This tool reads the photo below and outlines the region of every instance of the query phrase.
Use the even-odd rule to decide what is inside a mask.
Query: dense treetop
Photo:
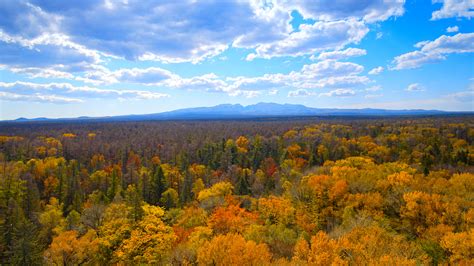
[[[1,263],[70,265],[85,264],[149,264],[250,265],[283,264],[304,265],[353,264],[474,264],[474,120],[471,116],[458,117],[397,118],[385,119],[302,119],[298,120],[95,123],[33,123],[0,125],[0,259]]]

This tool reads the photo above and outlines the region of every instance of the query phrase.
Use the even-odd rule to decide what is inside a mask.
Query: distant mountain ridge
[[[256,118],[279,117],[314,116],[394,116],[427,115],[458,114],[474,114],[473,112],[451,112],[436,110],[410,109],[404,110],[370,109],[372,108],[356,109],[318,108],[307,107],[299,104],[288,104],[266,103],[262,102],[252,105],[244,106],[240,104],[222,104],[211,107],[201,107],[180,109],[161,113],[133,115],[128,115],[101,117],[91,117],[63,118],[52,119],[43,117],[30,119],[24,118],[19,118],[11,121],[19,122],[36,121],[81,121],[85,120],[104,121],[134,121],[157,120],[195,120],[218,119],[247,119]]]

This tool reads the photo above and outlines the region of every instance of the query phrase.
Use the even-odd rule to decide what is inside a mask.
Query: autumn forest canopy
[[[168,265],[381,265],[474,264],[474,116],[452,116],[373,118],[335,118],[273,119],[233,121],[99,122],[58,123],[54,122],[3,123],[0,127],[0,264],[27,265],[134,265],[145,264]]]

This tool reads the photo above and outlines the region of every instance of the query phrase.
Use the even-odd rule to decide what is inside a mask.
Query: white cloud
[[[227,89],[228,84],[216,75],[212,73],[203,75],[189,78],[184,78],[177,76],[173,78],[165,80],[160,83],[154,85],[156,86],[160,86],[172,88],[176,89],[195,90],[210,92],[228,92],[231,90]]]
[[[413,84],[409,84],[409,86],[404,90],[411,92],[418,92],[425,91],[425,89],[421,84],[417,83],[411,83]]]
[[[300,31],[289,34],[287,38],[272,43],[264,44],[260,44],[256,46],[255,52],[247,56],[247,60],[252,60],[255,58],[265,58],[267,59],[280,56],[299,56],[307,54],[311,54],[325,50],[337,50],[342,48],[349,44],[359,43],[369,30],[363,22],[352,19],[350,20],[332,21],[330,22],[320,21],[311,25],[305,24],[300,25]]]
[[[275,41],[286,37],[292,30],[289,23],[291,19],[290,10],[284,10],[276,5],[272,8],[262,7],[255,1],[199,1],[187,0],[171,2],[146,0],[140,1],[108,1],[106,5],[99,1],[77,1],[51,4],[46,1],[32,0],[32,4],[21,1],[7,1],[2,8],[5,12],[0,12],[0,24],[4,31],[13,36],[28,39],[36,38],[42,34],[67,36],[69,41],[91,49],[130,60],[157,60],[165,62],[198,62],[221,53],[234,43],[251,47],[262,43]],[[13,47],[0,47],[1,53]]]
[[[297,10],[306,18],[311,18],[319,20],[335,20],[353,18],[362,19],[368,22],[384,21],[393,16],[401,16],[404,12],[404,0],[383,0],[361,1],[356,0],[338,1],[325,1],[303,0],[296,0],[292,1],[284,1],[286,5]]]
[[[234,90],[236,91],[231,91],[229,94],[229,96],[234,96],[232,97],[238,96],[242,96],[246,98],[254,98],[261,95],[262,93],[261,91],[257,91],[251,90],[252,91],[238,90]]]
[[[470,53],[474,52],[474,33],[459,33],[453,36],[449,36],[443,35],[433,41],[426,41],[418,43],[414,46],[421,49],[419,50],[403,54],[394,58],[393,62],[394,66],[390,68],[395,70],[404,69],[417,68],[424,64],[445,60],[448,54],[459,53]]]
[[[0,29],[5,36],[10,36],[9,40],[0,41],[0,62],[15,67],[41,67],[38,65],[79,64],[66,72],[86,67],[105,57],[114,57],[129,60],[159,61],[168,63],[187,62],[197,63],[220,54],[230,47],[234,47],[255,50],[248,56],[248,60],[258,57],[267,58],[282,56],[299,56],[327,50],[339,50],[350,44],[359,43],[369,30],[367,25],[394,17],[401,16],[404,12],[404,0],[334,1],[311,1],[301,0],[295,1],[273,0],[226,1],[216,0],[203,1],[185,0],[172,2],[147,0],[107,1],[62,1],[52,4],[47,1],[31,0],[30,3],[23,1],[5,1],[0,12]],[[295,31],[290,23],[294,10],[310,21],[317,21],[313,24],[301,24]],[[23,45],[28,42],[34,45]]]
[[[283,88],[306,89],[317,89],[335,87],[348,86],[355,87],[369,83],[371,81],[367,77],[359,75],[365,69],[360,65],[348,62],[340,62],[332,60],[326,60],[314,64],[304,65],[300,71],[293,71],[287,74],[268,74],[258,77],[245,77],[229,78],[225,81],[229,83],[228,91],[238,90],[275,89]]]
[[[377,75],[381,73],[382,71],[383,73],[384,67],[380,66],[375,68],[374,68],[367,73],[370,75]]]
[[[78,77],[75,79],[85,82],[95,84],[104,84],[123,83],[121,82],[130,83],[134,83],[148,85],[153,85],[168,79],[175,78],[179,77],[169,71],[158,67],[121,69],[115,71],[111,71],[107,68],[100,66],[96,66],[95,70],[86,72],[83,77]]]
[[[370,82],[370,81],[371,80],[364,76],[360,76],[353,75],[349,76],[333,77],[326,78],[316,81],[309,81],[305,83],[302,84],[301,87],[306,88],[316,88],[321,89],[319,88],[339,87],[343,86],[346,87],[351,86],[349,87],[354,87],[366,84]]]
[[[314,55],[310,57],[313,60],[328,60],[326,59],[339,60],[346,59],[351,57],[362,56],[367,54],[367,51],[363,49],[355,48],[348,48],[344,50],[333,51],[329,52],[324,52],[320,54],[316,57]]]
[[[459,30],[458,26],[451,26],[449,27],[445,30],[449,33],[451,33],[458,32]]]
[[[474,52],[474,33],[467,33],[465,34],[459,33],[453,36],[446,36],[444,35],[440,37],[433,41],[421,42],[415,45],[415,47],[421,48],[422,51],[427,51],[441,53],[445,54],[448,53],[463,53]]]
[[[28,68],[48,68],[53,71],[64,71],[73,72],[87,69],[89,65],[94,65],[102,62],[101,57],[103,54],[95,50],[89,49],[84,46],[71,41],[69,37],[63,34],[51,34],[45,33],[33,38],[24,38],[20,36],[11,35],[5,32],[0,27],[0,60],[3,66],[8,66],[15,69]]]
[[[303,65],[302,72],[308,75],[312,75],[320,77],[327,76],[340,76],[355,75],[360,73],[364,70],[363,66],[354,63],[348,62],[341,62],[330,60],[326,60],[317,63],[308,65]]]
[[[129,69],[124,69],[117,71],[117,77],[121,82],[140,83],[151,84],[160,82],[166,79],[172,78],[174,75],[169,71],[160,68],[154,67],[150,67],[152,68],[142,69],[135,68]]]
[[[242,95],[246,97],[255,97],[255,94],[252,95],[243,93],[238,93],[237,90],[231,90],[228,83],[227,83],[216,75],[212,73],[199,76],[195,76],[190,78],[184,78],[176,74],[164,69],[155,67],[143,68],[120,69],[115,71],[111,71],[104,67],[99,67],[94,71],[88,72],[82,77],[76,77],[77,80],[97,85],[104,84],[109,84],[130,83],[153,87],[158,87],[174,89],[192,90],[210,92],[223,92],[237,96]]]
[[[79,99],[79,100],[92,98],[99,99],[116,99],[120,98],[127,99],[159,99],[165,97],[169,97],[169,95],[152,91],[140,90],[129,90],[107,89],[101,89],[93,87],[83,86],[77,86],[67,83],[35,83],[18,81],[9,83],[5,82],[0,82],[0,92],[3,92],[10,96],[14,94],[26,96],[19,99],[28,99],[24,97],[29,95],[33,97],[31,100],[38,100],[43,99],[44,102],[48,99],[67,101],[64,99]],[[11,96],[10,99],[14,99]]]
[[[57,96],[55,95],[44,95],[39,93],[31,94],[20,94],[8,92],[0,91],[0,100],[5,101],[23,101],[32,102],[55,103],[79,103],[83,102],[83,100],[75,98]]]
[[[331,91],[330,91],[326,93],[320,93],[319,96],[334,97],[346,97],[353,96],[356,94],[354,90],[350,89],[336,89]]]
[[[289,90],[288,97],[304,97],[316,95],[314,92],[311,92],[305,89],[296,89],[298,90],[290,91]]]
[[[394,66],[389,69],[395,70],[408,69],[417,68],[424,64],[438,62],[446,59],[445,55],[433,53],[429,53],[418,51],[414,51],[398,56],[393,60]]]
[[[442,3],[442,8],[439,10],[433,12],[431,20],[435,20],[447,18],[458,17],[464,17],[469,19],[474,17],[474,0],[433,0],[433,3]]]
[[[69,79],[73,79],[74,75],[68,72],[62,71],[58,69],[64,69],[64,66],[58,65],[50,67],[42,67],[44,68],[36,67],[25,67],[23,68],[11,67],[4,65],[0,65],[0,69],[3,70],[8,70],[11,72],[18,74],[24,74],[28,76],[30,78],[50,78]]]
[[[99,84],[133,83],[148,86],[176,89],[190,90],[225,93],[231,96],[255,97],[259,95],[261,91],[267,91],[271,95],[277,94],[278,90],[286,88],[299,89],[315,89],[337,87],[355,87],[369,83],[370,79],[365,76],[360,75],[364,70],[363,66],[349,62],[341,62],[333,60],[324,60],[316,63],[305,65],[298,71],[293,71],[287,74],[276,73],[253,77],[240,76],[223,78],[212,73],[188,78],[184,78],[167,70],[155,67],[140,69],[136,68],[111,71],[103,67],[99,67],[94,71],[88,72],[83,76],[76,79],[89,83]]]

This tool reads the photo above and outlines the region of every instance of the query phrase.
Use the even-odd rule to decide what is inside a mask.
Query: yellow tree
[[[40,232],[40,236],[44,244],[49,244],[52,240],[53,237],[57,235],[64,230],[66,223],[65,219],[64,219],[62,210],[62,206],[56,198],[52,197],[49,204],[45,208],[44,212],[40,214],[39,218],[39,222],[40,222],[42,226]]]
[[[234,188],[230,182],[220,182],[215,184],[211,187],[207,189],[204,189],[200,191],[197,198],[200,203],[205,207],[209,208],[213,208],[223,203],[224,202],[224,198],[229,195],[232,195]]]
[[[268,198],[260,198],[258,201],[258,210],[264,219],[271,223],[278,223],[286,225],[293,223],[295,218],[295,209],[292,205],[291,201],[285,198],[279,197],[271,196]]]
[[[244,136],[240,136],[235,142],[237,146],[238,152],[243,153],[247,153],[248,151],[249,140]]]
[[[123,240],[127,238],[132,230],[132,223],[130,207],[123,203],[113,203],[109,205],[105,211],[103,223],[98,230],[98,237],[96,241],[99,247],[98,256],[100,260],[100,264],[110,264],[113,260],[113,252],[122,244]]]
[[[69,265],[94,264],[94,257],[97,252],[97,247],[96,242],[93,241],[96,235],[96,232],[92,230],[88,231],[85,235],[78,237],[78,232],[74,230],[70,231],[64,231],[54,238],[49,248],[45,251],[44,256],[47,264],[52,265]]]
[[[376,226],[371,226],[367,227],[357,227],[352,230],[338,239],[331,239],[324,231],[319,231],[316,235],[312,237],[310,245],[303,239],[299,240],[295,247],[293,262],[298,265],[307,263],[311,265],[408,265],[427,264],[427,258],[422,251],[417,248],[414,244],[410,243],[400,236],[393,235],[381,228]]]
[[[441,239],[441,246],[447,251],[450,256],[449,258],[450,262],[454,265],[474,265],[474,229],[471,228],[469,232],[449,233]]]
[[[164,213],[164,212],[160,207],[148,205],[143,206],[144,213],[144,217],[138,224],[136,228],[131,231],[129,238],[124,240],[122,244],[115,253],[118,261],[122,261],[128,264],[163,264],[169,255],[176,237],[171,227],[165,225],[161,219]]]
[[[320,230],[316,235],[311,238],[311,246],[304,239],[300,239],[297,243],[295,247],[295,251],[293,259],[294,264],[299,265],[299,264],[320,265],[348,265],[348,263],[338,256],[341,250],[337,241],[329,238],[327,234]]]
[[[401,217],[414,229],[418,235],[421,235],[428,227],[436,225],[440,223],[444,213],[446,212],[446,205],[443,203],[441,195],[437,194],[430,194],[423,192],[417,191],[406,193],[402,196],[406,203],[401,210]]]
[[[218,266],[237,265],[269,265],[271,260],[271,254],[265,244],[257,244],[252,241],[246,241],[241,235],[235,234],[228,234],[226,235],[219,235],[201,245],[201,246],[198,250],[197,259],[198,265],[214,265]]]

